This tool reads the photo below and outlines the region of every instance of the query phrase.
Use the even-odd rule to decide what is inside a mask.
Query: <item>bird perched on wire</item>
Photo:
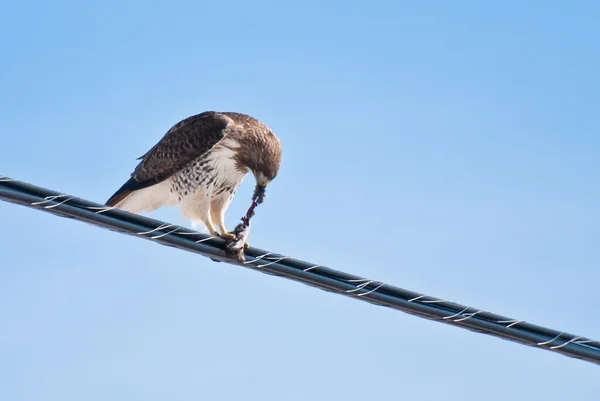
[[[183,217],[190,218],[193,224],[204,224],[211,235],[220,236],[229,241],[240,241],[239,233],[227,232],[224,221],[225,213],[236,191],[247,173],[252,172],[256,181],[255,198],[246,216],[245,237],[249,228],[249,220],[257,203],[261,203],[265,188],[277,175],[281,163],[282,149],[280,141],[266,125],[251,117],[242,113],[209,111],[185,119],[173,126],[155,146],[139,158],[140,162],[127,181],[105,204],[133,213],[150,212],[163,206],[179,206]]]

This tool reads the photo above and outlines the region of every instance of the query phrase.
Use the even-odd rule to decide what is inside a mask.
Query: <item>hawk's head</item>
[[[266,187],[277,175],[281,164],[282,154],[282,148],[279,139],[269,130],[265,130],[259,134],[263,139],[262,141],[248,140],[240,149],[239,160],[243,166],[253,173],[257,184],[262,187]]]

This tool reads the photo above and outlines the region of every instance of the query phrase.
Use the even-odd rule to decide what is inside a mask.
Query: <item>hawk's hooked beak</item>
[[[265,187],[269,184],[270,180],[260,173],[254,175],[258,186],[262,187],[262,189],[267,188]]]

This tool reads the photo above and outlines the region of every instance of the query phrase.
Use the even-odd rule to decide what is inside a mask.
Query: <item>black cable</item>
[[[245,251],[246,262],[230,258],[225,250],[225,240],[187,229],[177,225],[166,223],[32,185],[5,177],[0,176],[0,199],[77,220],[122,233],[149,239],[159,243],[206,256],[214,260],[219,260],[294,280],[332,292],[391,308],[422,317],[531,346],[551,351],[590,362],[600,364],[600,342],[583,337],[547,328],[425,295],[303,261],[252,247]]]

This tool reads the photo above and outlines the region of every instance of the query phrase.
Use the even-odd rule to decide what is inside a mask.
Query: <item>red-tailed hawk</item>
[[[276,177],[281,163],[282,151],[280,141],[266,125],[247,115],[231,112],[217,112],[209,111],[188,118],[174,125],[157,144],[137,160],[141,160],[128,181],[105,203],[133,213],[150,212],[163,206],[180,206],[183,217],[191,218],[192,222],[205,224],[211,235],[219,235],[215,229],[215,223],[224,239],[233,240],[236,236],[227,231],[224,222],[224,215],[238,187],[248,172],[252,172],[256,180],[257,189],[264,191],[264,187]]]

